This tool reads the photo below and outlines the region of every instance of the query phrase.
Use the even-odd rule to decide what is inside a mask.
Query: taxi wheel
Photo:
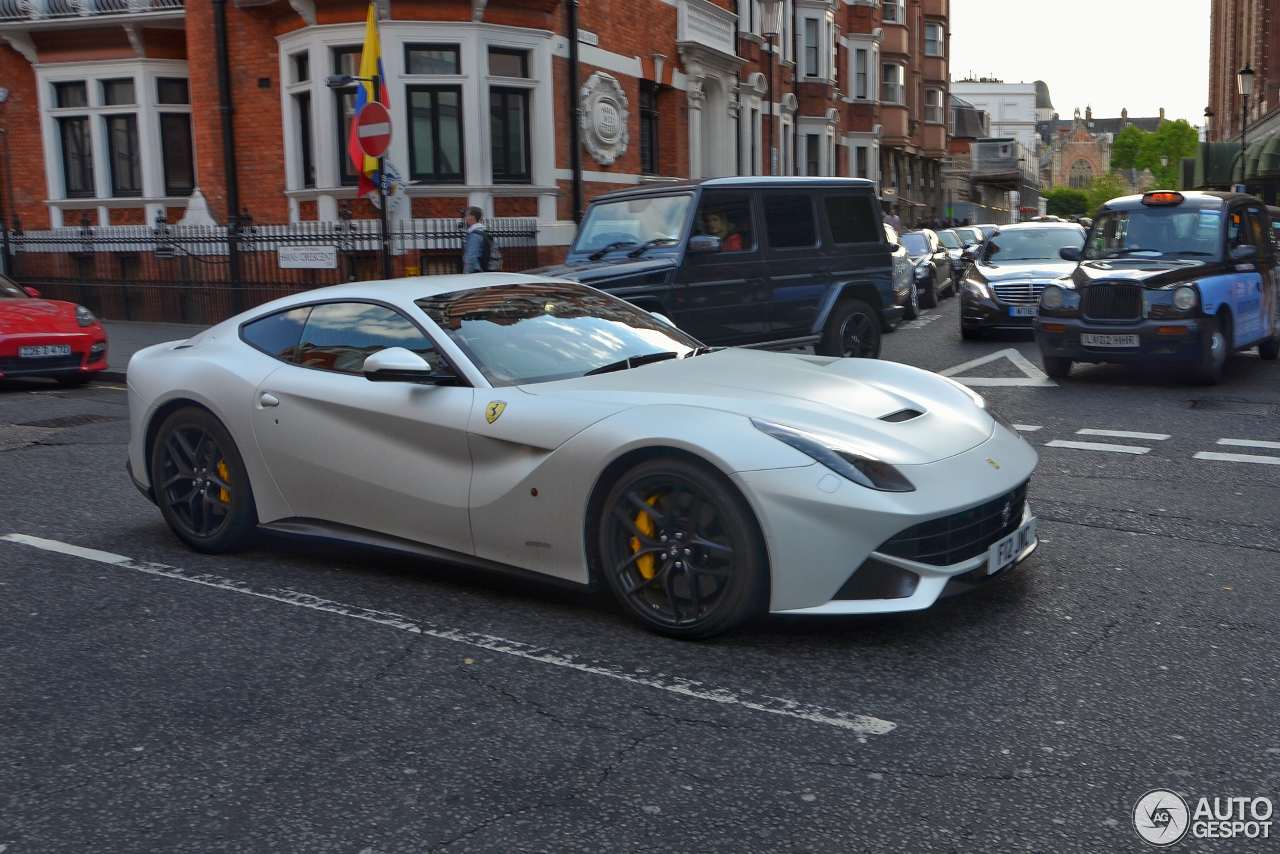
[[[1258,350],[1260,358],[1264,360],[1276,360],[1280,355],[1280,337],[1274,337],[1262,342],[1258,345]]]
[[[1201,352],[1195,372],[1197,381],[1205,385],[1215,385],[1221,382],[1228,354],[1227,335],[1230,326],[1219,318],[1214,318],[1206,322],[1206,333],[1203,337]]]
[[[1042,355],[1042,364],[1045,372],[1050,378],[1059,379],[1063,379],[1069,377],[1074,362],[1069,358]]]

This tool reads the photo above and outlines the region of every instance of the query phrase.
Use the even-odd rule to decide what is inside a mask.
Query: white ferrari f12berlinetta
[[[916,610],[1012,569],[1036,549],[1036,524],[1025,495],[1037,455],[1023,439],[986,409],[982,397],[955,381],[899,363],[705,347],[660,317],[590,287],[536,277],[497,273],[358,283],[301,293],[255,308],[188,339],[142,349],[129,363],[130,473],[180,539],[201,552],[229,552],[245,545],[258,529],[335,538],[496,570],[530,572],[573,584],[606,584],[629,613],[655,631],[686,638],[711,637],[763,612],[832,615]]]

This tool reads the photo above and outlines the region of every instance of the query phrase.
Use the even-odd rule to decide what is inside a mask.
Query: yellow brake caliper
[[[635,561],[638,570],[645,580],[652,579],[656,573],[655,556],[651,553],[637,557]],[[656,526],[652,518],[647,512],[641,511],[636,515],[634,522],[637,529],[647,537],[652,537],[656,530]],[[629,544],[633,554],[638,553],[643,547],[638,537],[631,537]],[[660,496],[656,494],[647,499],[646,503],[651,506],[655,506]]]
[[[223,482],[229,484],[230,480],[229,469],[224,459],[219,461],[216,467],[216,472]],[[218,497],[220,502],[224,504],[229,504],[231,499],[230,491],[225,488],[220,488]]]

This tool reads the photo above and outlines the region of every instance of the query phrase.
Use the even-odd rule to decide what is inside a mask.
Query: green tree
[[[1146,139],[1150,134],[1134,125],[1127,125],[1115,138],[1112,144],[1111,159],[1112,169],[1127,169],[1140,168],[1137,164]]]
[[[1095,177],[1090,184],[1086,191],[1090,215],[1108,201],[1123,195],[1127,192],[1127,185],[1115,172]]]
[[[1112,144],[1111,163],[1113,169],[1150,170],[1155,178],[1156,186],[1165,189],[1176,189],[1181,187],[1181,162],[1183,158],[1195,156],[1198,151],[1198,133],[1187,121],[1180,119],[1175,121],[1164,121],[1155,132],[1144,131],[1133,125],[1126,126],[1116,137]]]
[[[1088,194],[1083,190],[1060,186],[1053,188],[1044,194],[1047,204],[1047,214],[1062,216],[1069,216],[1086,215],[1090,211]]]

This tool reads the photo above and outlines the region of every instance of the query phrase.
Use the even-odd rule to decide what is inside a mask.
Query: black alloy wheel
[[[150,474],[156,500],[167,523],[180,538],[198,551],[220,553],[236,549],[245,542],[257,525],[256,510],[243,461],[228,431],[214,416],[205,410],[193,407],[180,410],[167,417],[157,432],[151,451]]]
[[[919,315],[920,302],[918,285],[913,278],[907,303],[904,307],[903,319],[908,321],[917,319]]]
[[[763,544],[755,521],[740,495],[719,474],[693,462],[675,458],[659,458],[636,465],[616,482],[601,504],[597,522],[598,567],[620,604],[645,626],[661,634],[686,639],[705,639],[733,628],[765,610],[769,588]]]
[[[821,342],[814,350],[820,355],[842,357],[867,358],[878,358],[881,350],[881,329],[878,313],[866,302],[856,299],[847,299],[838,303],[828,319]]]

